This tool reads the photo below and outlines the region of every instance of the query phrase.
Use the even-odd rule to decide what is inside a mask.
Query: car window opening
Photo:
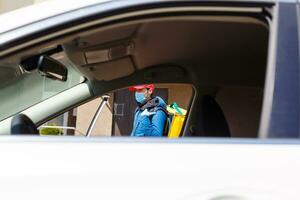
[[[49,118],[48,122],[39,128],[41,134],[105,136],[132,136],[142,135],[144,131],[132,133],[135,128],[134,121],[141,116],[151,116],[161,111],[161,116],[165,122],[163,126],[154,126],[161,131],[159,136],[178,137],[182,136],[201,137],[234,137],[257,138],[261,113],[268,51],[269,28],[267,23],[259,18],[250,16],[177,16],[166,18],[139,20],[135,22],[127,23],[96,29],[91,32],[78,33],[76,37],[57,44],[63,48],[61,61],[68,70],[67,86],[54,81],[54,85],[46,84],[47,80],[42,80],[44,89],[49,88],[42,92],[42,97],[32,101],[32,88],[36,87],[37,82],[29,81],[33,84],[30,91],[24,99],[25,104],[10,112],[6,113],[3,119],[68,89],[82,82],[82,77],[86,77],[93,94],[88,103],[78,106],[74,109],[70,110],[65,109],[66,113],[54,119]],[[143,102],[144,95],[138,94],[149,90],[130,92],[127,87],[146,83],[154,84],[156,95],[162,98],[165,103],[165,107],[154,106],[157,110],[153,111],[148,107],[140,111],[137,102]],[[110,97],[102,108],[100,115],[94,117],[103,95],[107,93]],[[24,92],[25,81],[20,78],[15,80],[22,83],[18,90]],[[145,121],[138,121],[142,124],[149,123]],[[19,84],[12,83],[12,88]]]

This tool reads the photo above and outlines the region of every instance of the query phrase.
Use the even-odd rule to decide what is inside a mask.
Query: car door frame
[[[135,0],[129,1],[108,2],[104,4],[101,4],[85,7],[80,10],[71,11],[54,16],[48,19],[42,20],[17,29],[12,31],[7,32],[0,35],[0,59],[18,52],[23,51],[35,45],[37,45],[47,42],[59,39],[61,37],[65,37],[83,28],[84,23],[91,28],[95,28],[95,23],[92,23],[91,20],[100,18],[103,20],[106,16],[111,20],[114,15],[116,11],[118,11],[118,15],[142,9],[149,9],[173,6],[191,6],[195,5],[200,6],[227,6],[244,7],[242,6],[253,7],[258,6],[262,7],[267,6],[269,7],[274,5],[274,1],[238,1],[240,2],[232,1],[209,2],[197,1],[168,1],[164,0],[155,2],[148,0],[142,2],[140,1]],[[273,113],[273,106],[269,110],[265,109],[263,111],[261,124],[266,124],[260,130],[260,135],[264,135],[272,130],[273,119],[275,120]],[[273,102],[273,94],[269,101],[264,100],[264,107]],[[272,81],[272,77],[267,75],[266,88]],[[104,21],[101,21],[103,24],[108,23]],[[268,65],[269,69],[270,67],[271,60]],[[93,86],[89,88],[93,91]],[[75,103],[72,107],[76,107]],[[39,121],[45,121],[44,119]]]
[[[267,72],[266,77],[264,98],[259,136],[262,138],[299,138],[300,136],[299,132],[300,112],[299,113],[300,106],[299,101],[300,79],[299,75],[300,71],[299,56],[299,21],[296,1],[287,1],[286,0],[277,2],[274,8],[274,17],[271,29],[271,34],[269,44],[269,52]]]

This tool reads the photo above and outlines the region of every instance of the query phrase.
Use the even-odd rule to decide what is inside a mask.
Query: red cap
[[[153,92],[154,88],[154,84],[144,84],[146,85],[141,85],[133,86],[129,87],[129,91],[135,91],[146,88],[151,89]]]

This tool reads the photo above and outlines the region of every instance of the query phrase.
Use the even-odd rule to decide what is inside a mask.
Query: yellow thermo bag
[[[185,119],[186,113],[187,111],[183,109],[178,107],[176,103],[171,104],[173,105],[167,106],[167,110],[170,116],[171,114],[172,118],[172,122],[171,120],[169,131],[168,134],[168,138],[178,138],[180,135]]]

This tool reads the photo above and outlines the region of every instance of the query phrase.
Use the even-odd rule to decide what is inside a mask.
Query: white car
[[[296,0],[236,1],[127,0],[105,1],[98,0],[78,1],[60,1],[54,0],[14,11],[0,16],[0,138],[2,156],[0,168],[0,198],[7,199],[183,199],[191,200],[286,199],[300,199],[300,193],[300,129],[299,125],[300,117],[299,91],[300,87],[299,30],[299,4]],[[177,102],[185,113],[176,139],[171,138],[170,132],[160,138],[141,137],[129,137],[136,105],[132,94],[126,90],[129,86],[154,83],[156,95],[162,96],[168,104]]]

